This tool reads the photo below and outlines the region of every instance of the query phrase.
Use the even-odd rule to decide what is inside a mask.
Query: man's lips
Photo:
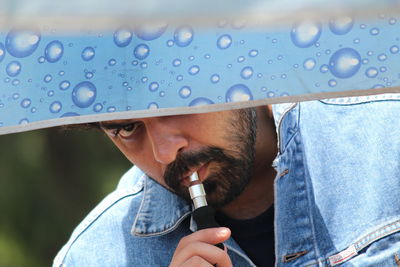
[[[198,168],[196,169],[192,169],[191,171],[181,178],[181,184],[185,187],[189,187],[190,185],[190,175],[197,171],[198,175],[200,181],[203,182],[207,174],[207,170],[209,163],[208,161],[206,164],[202,165]]]

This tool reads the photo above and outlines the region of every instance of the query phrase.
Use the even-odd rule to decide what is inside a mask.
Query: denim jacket
[[[400,266],[400,94],[386,94],[374,96],[357,97],[277,105],[273,107],[278,137],[279,152],[273,164],[277,172],[275,183],[275,216],[276,266]],[[74,231],[68,243],[63,247],[54,260],[54,266],[168,266],[179,240],[196,228],[191,222],[191,206],[152,180],[134,166],[122,178],[116,190],[104,199],[83,221]],[[255,266],[232,238],[225,243],[234,266]]]

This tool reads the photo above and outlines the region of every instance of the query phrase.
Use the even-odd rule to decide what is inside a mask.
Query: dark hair
[[[99,122],[92,122],[90,123],[75,124],[65,125],[61,126],[61,130],[77,130],[75,129],[82,130],[90,130],[94,129],[101,130],[101,127]]]

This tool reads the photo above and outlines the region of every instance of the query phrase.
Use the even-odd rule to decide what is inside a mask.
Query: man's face
[[[256,129],[257,125],[255,109],[245,109],[241,110],[199,114],[183,115],[105,122],[101,125],[117,146],[132,163],[136,165],[155,180],[170,190],[190,201],[188,187],[190,182],[189,177],[194,171],[198,171],[199,177],[205,187],[208,203],[216,207],[221,207],[230,202],[243,191],[252,175],[255,152]]]

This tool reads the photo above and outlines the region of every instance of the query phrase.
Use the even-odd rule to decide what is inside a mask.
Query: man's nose
[[[171,163],[175,160],[177,156],[189,143],[187,137],[184,136],[182,132],[172,120],[164,118],[149,120],[146,126],[148,136],[151,144],[154,157],[156,161],[162,164],[167,165]]]

